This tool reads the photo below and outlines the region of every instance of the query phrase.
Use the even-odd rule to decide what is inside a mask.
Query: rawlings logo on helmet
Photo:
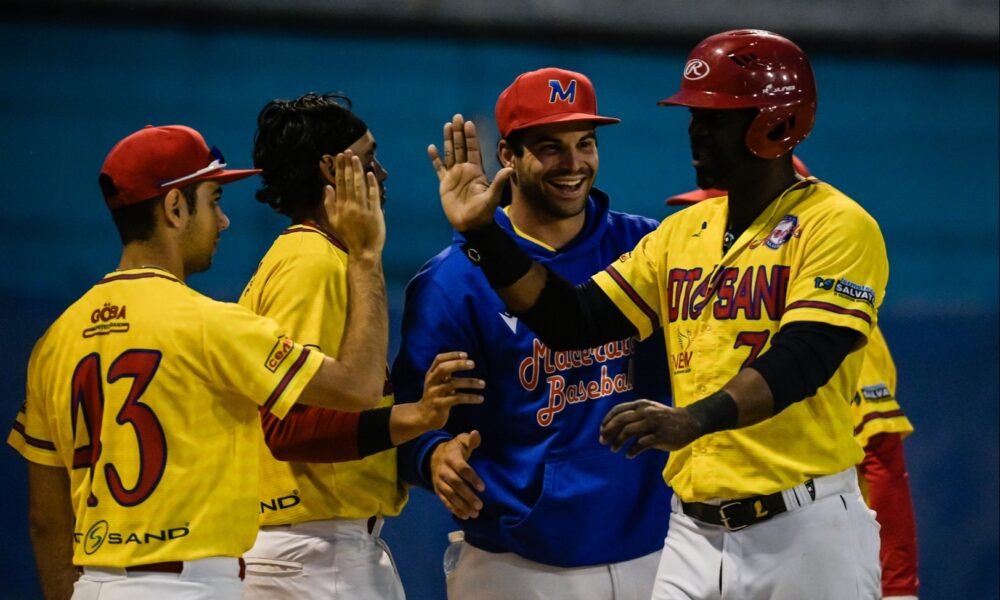
[[[704,61],[700,59],[692,59],[687,62],[684,71],[684,78],[690,80],[698,80],[707,76],[710,71],[709,65]]]

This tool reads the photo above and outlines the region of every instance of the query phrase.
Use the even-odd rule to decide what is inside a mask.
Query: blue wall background
[[[119,246],[95,181],[105,154],[118,139],[148,123],[194,125],[238,167],[248,166],[256,113],[272,97],[293,97],[307,91],[347,91],[378,139],[380,158],[390,172],[386,260],[395,348],[403,291],[407,279],[450,238],[424,148],[440,141],[441,124],[457,111],[475,119],[489,145],[497,139],[491,113],[497,94],[520,72],[553,64],[587,73],[596,84],[602,113],[623,117],[622,124],[600,129],[602,164],[598,181],[619,209],[661,218],[670,212],[661,199],[693,186],[686,135],[687,112],[654,105],[676,87],[687,50],[646,52],[591,45],[558,46],[405,39],[266,31],[71,25],[28,21],[0,21],[0,165],[0,328],[6,350],[0,371],[0,423],[10,423],[23,399],[24,371],[31,345],[63,308],[117,263]],[[881,223],[893,265],[888,293],[880,319],[899,366],[899,398],[918,431],[906,443],[920,538],[922,598],[996,598],[998,553],[998,72],[995,57],[981,61],[869,59],[813,54],[820,91],[819,115],[814,133],[797,151],[813,171],[862,203]],[[253,180],[227,186],[224,206],[234,224],[224,235],[213,269],[190,280],[192,286],[214,297],[233,300],[284,221],[253,200]],[[416,489],[409,507],[385,529],[411,599],[444,598],[440,559],[451,522],[435,497]],[[26,526],[25,467],[15,451],[0,448],[0,532],[1,598],[39,598]]]

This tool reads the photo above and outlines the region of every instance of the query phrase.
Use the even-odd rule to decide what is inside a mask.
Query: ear
[[[514,163],[515,155],[512,148],[505,139],[500,139],[497,146],[497,158],[501,167],[514,167]]]
[[[164,224],[169,228],[181,228],[186,220],[188,215],[188,207],[186,199],[180,189],[174,188],[167,192],[161,204],[161,209],[164,219]]]
[[[334,156],[327,154],[325,154],[321,157],[318,165],[321,177],[325,180],[325,182],[332,185],[335,184],[335,167]]]

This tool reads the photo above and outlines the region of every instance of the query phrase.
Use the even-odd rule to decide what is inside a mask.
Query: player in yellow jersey
[[[247,553],[247,598],[373,598],[388,599],[405,597],[388,549],[379,536],[383,517],[398,515],[408,496],[396,473],[396,445],[444,424],[451,404],[481,402],[479,395],[459,392],[484,388],[482,380],[453,376],[474,366],[463,352],[440,353],[426,375],[424,396],[419,402],[394,407],[385,354],[358,367],[357,377],[375,378],[384,385],[378,407],[355,416],[297,408],[284,423],[264,414],[267,447],[261,444],[261,530],[254,548]],[[344,150],[356,156],[381,186],[387,175],[375,156],[376,142],[366,125],[351,111],[349,101],[343,96],[307,94],[295,100],[273,100],[260,112],[254,150],[254,163],[263,170],[259,199],[292,219],[293,225],[280,234],[263,259],[240,299],[243,305],[282,324],[298,341],[334,356],[346,356],[369,342],[364,336],[353,338],[344,333],[353,320],[346,280],[352,255],[327,222],[322,203],[323,184],[334,180],[333,157]]]
[[[860,379],[851,402],[855,437],[865,450],[865,457],[858,466],[859,482],[868,506],[876,511],[876,518],[880,525],[880,561],[882,572],[882,591],[884,600],[917,600],[918,588],[916,526],[902,444],[902,439],[912,433],[913,427],[896,400],[896,368],[879,326],[872,329],[865,350]],[[726,195],[723,191],[712,189],[696,189],[671,197],[665,202],[669,205],[687,205]],[[799,157],[793,156],[794,169],[804,178],[811,174]]]
[[[242,555],[252,544],[257,532],[259,407],[280,419],[297,401],[331,409],[359,410],[370,406],[378,388],[356,389],[349,365],[293,342],[284,328],[237,305],[213,301],[185,286],[187,276],[208,269],[221,232],[230,224],[219,204],[222,184],[253,175],[256,170],[228,171],[221,155],[192,128],[177,125],[145,128],[121,140],[109,153],[100,172],[100,186],[124,245],[118,269],[104,277],[59,317],[36,344],[29,361],[26,400],[7,441],[28,460],[30,532],[44,594],[49,598],[128,599],[140,598],[241,599]],[[385,316],[364,300],[384,290],[380,257],[385,233],[376,178],[364,175],[360,162],[339,155],[336,168],[337,190],[326,189],[327,217],[353,254],[348,290],[363,299],[355,304],[355,319],[384,327]],[[372,352],[382,358],[388,341],[371,338]]]
[[[630,252],[577,288],[525,256],[495,222],[492,213],[509,170],[501,169],[491,185],[483,174],[474,125],[455,116],[442,159],[435,146],[428,149],[440,182],[441,203],[450,222],[467,240],[465,251],[516,316],[529,325],[548,346],[557,349],[584,348],[634,333],[643,338],[664,327],[674,407],[640,400],[613,407],[603,421],[599,437],[616,452],[626,446],[629,457],[651,448],[671,450],[663,475],[674,491],[669,528],[653,594],[653,599],[834,599],[879,597],[878,528],[860,493],[854,466],[864,456],[852,432],[850,403],[861,367],[863,346],[874,325],[889,275],[885,246],[877,223],[858,205],[830,185],[794,173],[791,150],[810,133],[815,117],[816,88],[807,56],[789,40],[769,32],[743,29],[710,36],[695,47],[684,68],[680,91],[660,103],[690,107],[691,119],[688,130],[698,186],[727,190],[727,197],[706,201],[669,217]]]

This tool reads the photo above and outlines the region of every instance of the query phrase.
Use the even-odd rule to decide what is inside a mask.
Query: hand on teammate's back
[[[328,220],[335,236],[346,245],[351,256],[369,252],[381,254],[385,242],[386,232],[383,212],[381,206],[381,194],[378,182],[373,173],[366,173],[358,156],[349,151],[337,155],[335,159],[335,185],[324,187],[324,205]]]
[[[430,463],[432,484],[436,495],[453,514],[460,519],[477,518],[483,505],[476,492],[485,491],[485,485],[468,462],[472,452],[481,444],[481,434],[476,430],[460,434],[451,440],[441,443],[433,450]]]
[[[444,158],[440,156],[438,148],[433,144],[428,147],[428,153],[440,182],[439,191],[444,212],[454,228],[460,232],[484,227],[494,220],[494,211],[500,202],[502,189],[513,171],[509,168],[500,169],[491,184],[485,174],[475,124],[471,121],[464,121],[462,115],[456,113],[451,122],[444,124],[443,140]]]
[[[611,409],[602,421],[600,432],[600,443],[610,444],[612,452],[617,452],[632,438],[636,438],[635,442],[626,452],[627,457],[632,458],[644,451],[651,448],[667,451],[683,448],[698,437],[697,423],[687,411],[649,400],[638,400],[617,405]]]

